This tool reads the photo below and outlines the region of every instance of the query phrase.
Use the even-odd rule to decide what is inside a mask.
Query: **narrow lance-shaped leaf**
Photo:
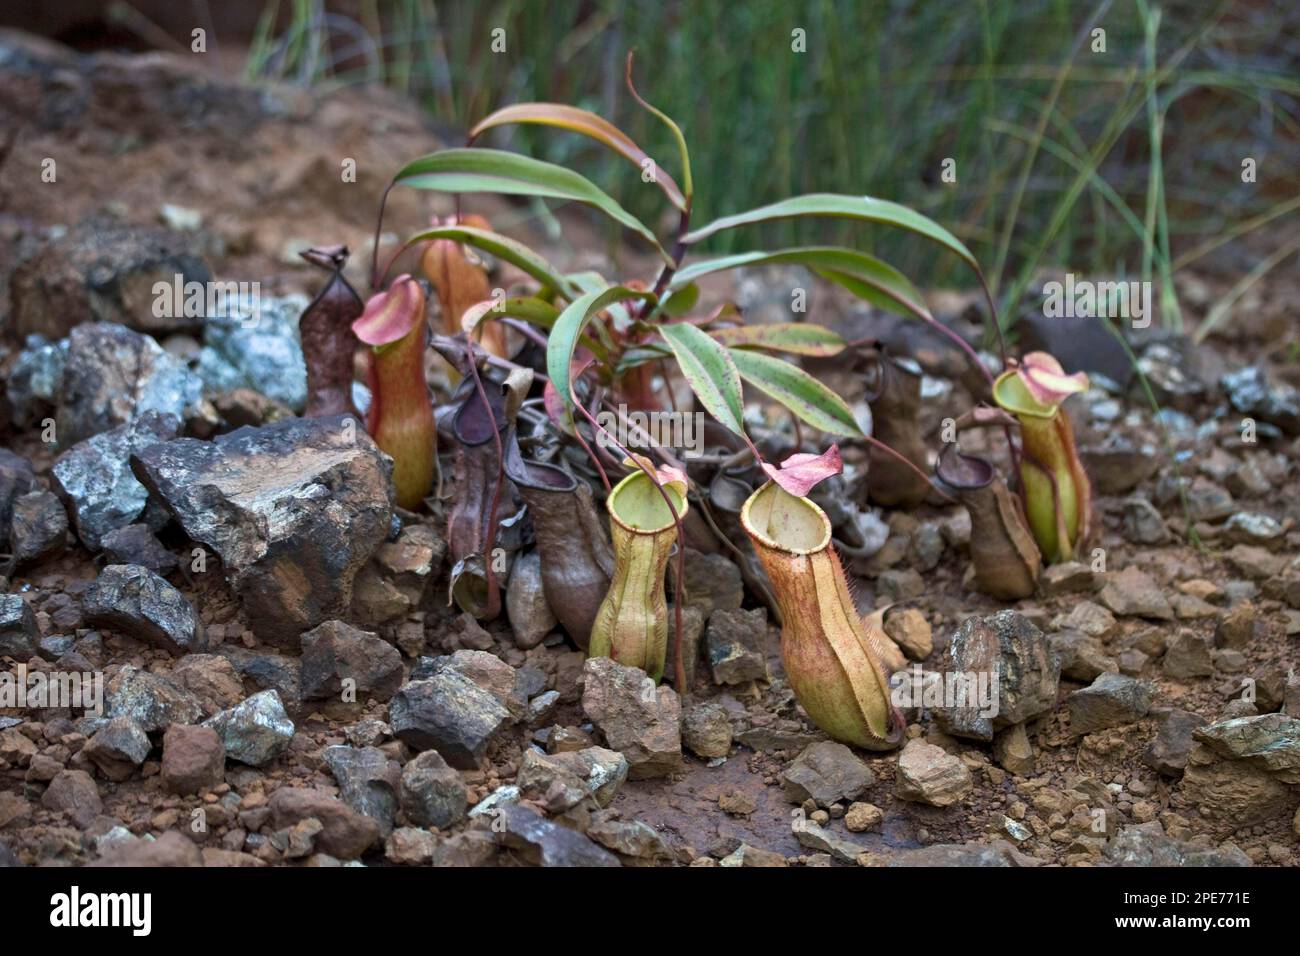
[[[699,328],[685,322],[661,326],[659,332],[672,349],[682,372],[704,408],[726,427],[739,435],[744,435],[742,387],[736,365],[727,350]]]
[[[581,296],[562,311],[551,330],[546,354],[547,374],[567,412],[572,413],[573,408],[571,370],[573,356],[585,326],[592,317],[612,304],[629,299],[642,299],[654,302],[656,297],[651,293],[620,286],[615,286],[601,290],[594,290]]]
[[[667,264],[673,264],[673,260],[659,243],[652,231],[586,178],[561,166],[503,151],[477,148],[462,148],[439,151],[414,160],[396,174],[394,184],[451,193],[487,192],[510,195],[523,195],[579,202],[594,207],[650,244]]]
[[[687,234],[683,240],[688,244],[694,244],[721,231],[757,223],[787,218],[814,216],[845,217],[875,222],[900,228],[928,238],[953,252],[978,272],[978,263],[967,247],[946,229],[927,217],[897,203],[866,196],[819,193],[794,197],[744,212],[720,218]]]
[[[567,299],[572,299],[577,289],[544,258],[522,243],[496,232],[468,226],[457,225],[437,227],[417,233],[407,240],[406,245],[411,246],[421,242],[445,239],[476,247],[514,265],[544,286],[555,291]]]
[[[563,104],[534,102],[510,105],[490,114],[473,127],[469,135],[471,143],[489,129],[511,124],[521,123],[551,126],[582,134],[602,144],[643,170],[645,161],[654,162],[637,144],[620,129],[599,115],[583,109]],[[669,174],[655,163],[655,182],[674,206],[681,211],[687,207],[681,190]]]
[[[702,276],[735,268],[774,263],[802,265],[812,269],[824,278],[836,282],[855,294],[886,310],[906,315],[915,315],[927,320],[933,320],[921,296],[907,277],[892,266],[873,256],[856,250],[833,246],[796,247],[773,251],[754,251],[695,262],[676,273],[669,285],[670,290],[695,282]]]
[[[472,306],[465,311],[461,319],[461,329],[472,336],[482,321],[505,317],[516,318],[541,328],[551,330],[560,316],[560,309],[546,301],[533,297],[515,297],[487,299]],[[608,358],[608,350],[602,345],[584,334],[579,337],[579,344],[591,351],[594,356],[603,361]]]
[[[758,348],[810,356],[825,357],[836,355],[846,347],[844,339],[833,331],[812,323],[773,323],[758,325],[746,325],[710,330],[710,335],[717,341],[732,348]]]
[[[739,349],[730,349],[730,356],[741,377],[789,409],[804,421],[823,432],[848,436],[859,436],[863,434],[851,411],[841,398],[823,384],[801,369],[781,359],[761,353]]]

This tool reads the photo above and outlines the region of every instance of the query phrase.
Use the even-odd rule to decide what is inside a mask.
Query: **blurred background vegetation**
[[[604,0],[271,0],[213,5],[208,17],[243,16],[248,28],[238,44],[248,78],[308,84],[384,83],[420,101],[452,145],[478,119],[508,102],[547,100],[580,105],[610,118],[677,175],[665,129],[632,102],[623,85],[624,55],[635,49],[637,86],[648,99],[677,119],[691,144],[697,195],[694,224],[804,191],[867,193],[912,205],[950,228],[972,247],[1004,303],[1016,302],[1040,267],[1156,280],[1167,324],[1179,324],[1171,276],[1181,267],[1214,263],[1238,274],[1261,267],[1260,251],[1237,237],[1283,236],[1263,270],[1286,263],[1300,246],[1294,213],[1300,205],[1300,4],[1231,0],[1098,0],[922,2],[918,0],[668,0],[649,4]],[[583,137],[538,128],[516,127],[487,135],[482,144],[515,149],[579,169],[652,226],[671,229],[659,192],[642,188],[635,171]],[[925,285],[970,281],[958,264],[912,238],[857,229],[854,237]],[[853,226],[785,222],[721,237],[712,248],[723,252],[728,237],[750,247],[848,239]],[[144,8],[118,3],[117,14],[126,24]],[[955,160],[956,183],[942,181],[944,159]],[[1094,51],[1093,26],[1105,29],[1105,52]],[[497,28],[505,30],[505,53],[490,48]],[[1243,182],[1243,160],[1255,162],[1255,182]],[[804,31],[806,53],[791,50],[796,29]],[[215,30],[229,47],[232,32]]]

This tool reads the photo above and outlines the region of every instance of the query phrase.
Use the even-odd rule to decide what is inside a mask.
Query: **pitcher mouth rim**
[[[747,533],[754,539],[770,549],[797,556],[808,556],[823,552],[831,546],[832,530],[830,519],[822,509],[807,498],[796,498],[817,516],[822,529],[822,533],[816,545],[809,548],[794,547],[780,542],[757,530],[751,520],[751,508],[757,500],[772,489],[782,490],[774,481],[768,481],[752,493],[742,507],[740,515],[742,525]],[[790,494],[791,499],[798,497]]]
[[[626,476],[614,486],[607,497],[605,504],[606,510],[611,519],[620,527],[632,534],[653,536],[676,526],[676,521],[684,519],[689,507],[689,501],[671,488],[664,488],[664,493],[670,496],[677,507],[675,520],[671,515],[666,523],[655,527],[638,527],[629,523],[619,516],[615,510],[614,502],[620,491],[628,484],[638,479],[651,481],[643,471],[637,470]]]

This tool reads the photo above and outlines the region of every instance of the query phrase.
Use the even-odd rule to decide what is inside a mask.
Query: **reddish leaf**
[[[781,463],[779,468],[767,463],[762,463],[762,470],[788,493],[803,498],[820,482],[842,472],[843,466],[837,444],[832,446],[821,455],[802,453],[794,454]]]

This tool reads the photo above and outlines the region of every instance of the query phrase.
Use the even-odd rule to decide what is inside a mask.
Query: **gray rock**
[[[1193,733],[1194,738],[1222,758],[1244,762],[1273,774],[1276,778],[1287,784],[1300,784],[1300,719],[1276,713],[1222,720],[1196,729]]]
[[[287,705],[296,706],[300,703],[300,659],[276,653],[257,651],[238,646],[224,645],[216,649],[216,653],[229,662],[243,679],[250,682],[261,690],[275,690]]]
[[[29,605],[18,594],[2,594],[0,598],[0,656],[6,656],[22,663],[37,655],[37,642],[40,636],[35,616]]]
[[[547,755],[531,749],[524,752],[516,781],[523,797],[540,800],[551,813],[563,813],[590,797],[596,807],[607,807],[628,775],[629,766],[625,757],[618,752],[599,747],[589,747],[584,749]]]
[[[10,547],[16,566],[37,563],[55,555],[63,550],[69,525],[66,509],[55,494],[43,490],[35,490],[19,497],[14,501],[10,537]]]
[[[1221,526],[1225,540],[1230,544],[1243,544],[1276,548],[1282,543],[1286,529],[1278,520],[1268,515],[1256,512],[1236,512]]]
[[[716,702],[704,702],[687,709],[682,719],[682,737],[685,747],[698,756],[707,760],[727,756],[730,751],[733,735],[731,725],[725,707]]]
[[[381,701],[388,701],[402,684],[404,677],[400,652],[393,646],[372,633],[361,631],[341,621],[328,621],[302,635],[300,694],[305,701],[340,697],[347,680],[357,702],[363,702],[368,698]]]
[[[136,421],[150,411],[184,420],[198,406],[202,391],[202,381],[178,360],[163,350],[152,338],[115,323],[82,324],[71,331],[56,415],[58,442],[68,448],[93,436]]]
[[[139,565],[159,574],[165,575],[178,567],[179,562],[175,554],[165,548],[148,524],[128,524],[109,532],[102,537],[100,544],[109,563]]]
[[[353,579],[388,535],[392,510],[391,462],[350,416],[284,421],[260,428],[243,427],[209,442],[186,438],[155,445],[132,457],[133,469],[142,482],[164,502],[189,536],[216,550],[256,634],[270,643],[295,647],[300,634],[329,619],[345,615],[351,603]]]
[[[716,610],[709,618],[705,637],[708,658],[714,682],[720,685],[738,685],[768,679],[765,651],[767,628],[767,610],[762,607],[750,610]]]
[[[128,779],[147,757],[152,747],[148,737],[139,724],[129,717],[121,716],[110,720],[94,734],[82,749],[81,754],[88,758],[107,779],[120,782]]]
[[[855,863],[859,855],[868,850],[866,846],[838,835],[810,820],[796,819],[792,825],[792,831],[801,846],[816,852],[828,853],[844,863]]]
[[[196,724],[203,718],[203,708],[197,697],[163,677],[125,664],[106,684],[106,714],[110,717],[130,717],[147,733],[164,730],[172,724]]]
[[[1023,615],[1011,610],[1005,610],[984,618],[967,618],[954,634],[943,656],[943,668],[948,674],[967,675],[974,683],[973,690],[978,697],[979,675],[988,675],[988,687],[996,696],[991,701],[967,700],[966,706],[935,708],[935,718],[945,731],[956,736],[991,741],[996,730],[1029,719],[1055,706],[1062,662],[1041,631]]]
[[[1099,594],[1099,601],[1117,616],[1138,616],[1163,620],[1174,620],[1174,613],[1166,597],[1151,576],[1136,566],[1130,566],[1117,573],[1111,574]]]
[[[1077,631],[1066,630],[1053,633],[1049,637],[1050,646],[1061,660],[1061,676],[1074,680],[1090,682],[1102,673],[1119,671],[1119,666],[1116,659],[1107,654],[1101,641]]]
[[[31,465],[27,460],[5,448],[0,448],[0,543],[5,543],[9,541],[14,503],[18,497],[24,495],[35,488],[35,476]]]
[[[225,316],[209,316],[204,325],[204,347],[200,353],[198,371],[209,394],[239,388],[251,388],[302,413],[306,399],[306,370],[297,324],[309,301],[302,295],[260,296],[256,313],[246,309],[233,309]]]
[[[651,861],[669,861],[675,859],[675,854],[660,834],[648,824],[639,820],[602,819],[595,819],[587,829],[587,837],[626,858]]]
[[[395,736],[417,750],[436,749],[454,768],[475,769],[495,737],[513,721],[511,713],[498,699],[471,679],[453,668],[445,668],[426,680],[410,681],[389,702],[388,719]]]
[[[468,804],[467,791],[459,773],[448,765],[436,750],[427,750],[414,758],[402,768],[399,784],[399,797],[401,809],[408,819],[419,825],[445,830],[464,819]]]
[[[1166,543],[1171,537],[1162,515],[1147,499],[1140,497],[1133,497],[1123,501],[1122,524],[1122,531],[1126,540],[1135,543],[1147,545],[1157,545]]]
[[[1276,426],[1289,435],[1300,435],[1300,392],[1291,386],[1270,384],[1263,369],[1257,366],[1249,366],[1221,377],[1220,384],[1226,393],[1230,404],[1239,413]]]
[[[147,512],[148,493],[132,474],[129,461],[132,454],[158,442],[174,438],[180,433],[181,421],[175,415],[147,412],[128,423],[93,435],[71,447],[58,458],[51,472],[54,488],[66,502],[79,538],[90,550],[98,550],[109,533],[133,523]]]
[[[1013,845],[1004,840],[994,840],[987,844],[972,843],[964,844],[938,844],[891,855],[883,860],[883,865],[890,867],[966,867],[973,868],[996,867],[1036,867],[1042,865],[1040,861],[1017,851]]]
[[[870,768],[845,745],[830,741],[821,741],[808,746],[782,773],[780,779],[786,797],[794,804],[801,804],[810,799],[820,807],[828,807],[836,803],[855,800],[877,781]]]
[[[698,606],[706,619],[717,610],[735,610],[741,607],[744,596],[744,585],[739,568],[729,556],[718,553],[713,554],[696,551],[688,548],[685,559],[684,578],[687,605]],[[669,586],[675,586],[675,573],[668,573]]]
[[[1186,767],[1193,742],[1193,732],[1207,723],[1206,719],[1192,712],[1174,709],[1166,714],[1160,724],[1156,734],[1141,755],[1142,763],[1164,776],[1173,777],[1181,776]]]
[[[547,820],[535,811],[518,804],[511,804],[499,811],[503,819],[501,838],[503,845],[520,853],[526,862],[546,867],[572,867],[621,866],[618,857],[575,830]]]
[[[184,309],[156,309],[155,284],[161,282],[171,288],[179,275],[183,289],[185,282],[207,283],[211,278],[210,268],[188,242],[172,231],[120,221],[106,216],[92,216],[59,235],[52,236],[14,271],[11,288],[14,328],[20,336],[38,332],[64,335],[75,323],[88,319],[105,323],[119,323],[152,332],[199,326],[204,316],[186,315]]]
[[[1147,683],[1127,676],[1107,673],[1100,676],[1088,687],[1076,691],[1067,698],[1071,732],[1081,735],[1108,728],[1134,723],[1148,713],[1151,701],[1151,688]]]
[[[234,707],[221,712],[204,721],[203,725],[216,731],[221,738],[229,758],[253,766],[264,766],[277,758],[287,748],[295,730],[294,725],[286,713],[276,690],[267,690],[252,696]]]
[[[393,830],[398,801],[400,767],[383,751],[375,747],[357,748],[340,745],[325,747],[322,756],[339,786],[342,799],[356,811],[375,820],[383,836],[387,837]]]
[[[1209,638],[1188,630],[1181,630],[1172,637],[1168,643],[1162,665],[1164,673],[1170,677],[1180,680],[1210,676],[1215,672],[1211,652],[1211,642]]]
[[[417,670],[413,670],[412,679],[427,679],[448,670],[453,670],[472,681],[496,698],[510,713],[514,720],[524,719],[528,712],[528,696],[544,687],[545,677],[530,668],[515,669],[493,654],[480,650],[458,650],[452,654],[431,658],[422,658]]]
[[[84,770],[62,770],[52,779],[41,799],[42,806],[48,810],[67,814],[77,826],[84,829],[103,811],[102,802],[94,780]]]
[[[1147,823],[1123,827],[1107,843],[1103,850],[1106,860],[1113,865],[1124,867],[1191,867],[1252,866],[1250,858],[1238,848],[1229,844],[1217,850],[1172,840],[1158,820]]]
[[[68,350],[67,338],[52,343],[40,335],[28,335],[22,350],[11,368],[7,379],[5,392],[10,405],[12,421],[15,427],[25,429],[31,427],[49,415],[57,401]]]
[[[1108,430],[1102,441],[1095,443],[1087,443],[1080,446],[1079,453],[1097,494],[1114,495],[1127,493],[1152,476],[1159,467],[1160,457],[1156,446],[1149,442],[1137,442],[1120,431]]]
[[[130,565],[109,565],[103,569],[95,582],[87,590],[83,599],[83,618],[88,625],[111,629],[163,648],[174,654],[206,651],[206,642],[193,609],[180,592],[158,575],[146,568]]]
[[[670,687],[658,686],[639,668],[622,666],[607,657],[589,658],[585,663],[582,707],[585,714],[604,735],[609,748],[622,753],[628,760],[631,779],[639,779],[667,775],[681,769],[680,705],[677,694]]]

